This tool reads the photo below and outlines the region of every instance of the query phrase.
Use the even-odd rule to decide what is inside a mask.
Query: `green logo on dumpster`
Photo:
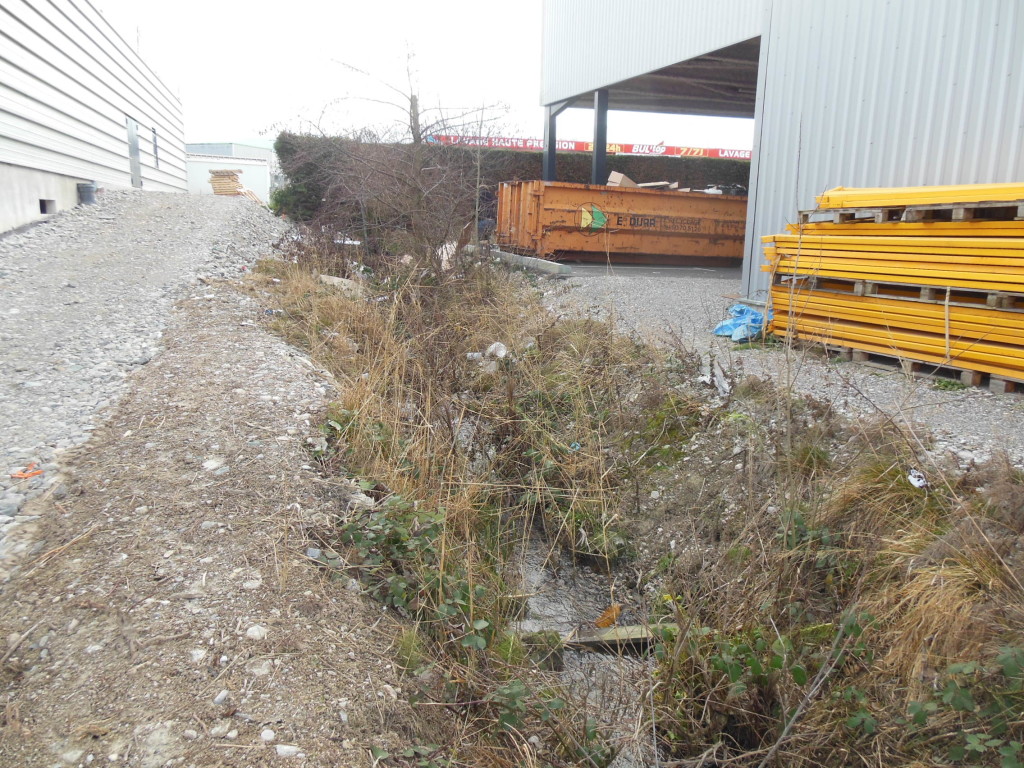
[[[595,234],[606,226],[607,220],[607,216],[596,204],[590,203],[586,203],[579,208],[580,218],[579,228],[584,235],[591,235]]]

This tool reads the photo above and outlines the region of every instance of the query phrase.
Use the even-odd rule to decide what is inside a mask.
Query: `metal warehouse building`
[[[542,102],[547,108],[545,178],[553,178],[557,114],[566,107],[595,106],[595,146],[605,147],[604,118],[607,109],[754,118],[755,130],[744,255],[743,288],[749,299],[765,299],[769,276],[761,271],[761,236],[777,232],[802,209],[814,208],[816,195],[832,187],[900,186],[1024,181],[1024,2],[1018,0],[767,0],[545,0]]]
[[[77,183],[90,182],[109,187],[143,187],[148,190],[184,191],[186,185],[181,101],[164,85],[88,0],[5,0],[0,5],[0,233],[78,204]]]

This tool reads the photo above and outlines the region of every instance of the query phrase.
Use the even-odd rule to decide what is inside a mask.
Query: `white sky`
[[[392,101],[397,95],[381,83],[388,83],[406,91],[409,68],[423,107],[442,105],[451,112],[501,105],[485,134],[537,138],[543,136],[543,110],[540,106],[541,0],[517,0],[513,3],[461,0],[434,2],[427,0],[293,0],[271,3],[234,0],[92,0],[96,6],[172,90],[180,95],[184,106],[186,142],[272,140],[280,129],[318,128],[329,133],[370,125],[381,126],[402,118],[397,110],[374,101]],[[608,141],[749,149],[752,145],[752,120],[610,112]],[[558,118],[558,139],[592,139],[592,110],[571,109]]]

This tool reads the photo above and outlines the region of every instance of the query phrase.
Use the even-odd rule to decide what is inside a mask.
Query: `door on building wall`
[[[142,188],[142,183],[139,138],[138,134],[139,124],[132,118],[126,115],[129,158],[130,164],[131,182],[133,187]]]

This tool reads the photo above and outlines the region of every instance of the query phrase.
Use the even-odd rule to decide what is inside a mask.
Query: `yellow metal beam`
[[[882,354],[897,354],[909,357],[918,352],[940,357],[952,364],[970,368],[970,363],[983,363],[1024,373],[1024,348],[987,342],[951,338],[947,341],[944,336],[896,329],[886,329],[845,321],[806,315],[796,319],[791,325],[786,315],[777,315],[773,321],[773,332],[776,327],[787,330],[791,327],[819,335],[827,335],[831,338],[858,341],[872,344],[891,351]]]
[[[765,247],[765,254],[771,256],[785,256],[805,258],[809,256],[838,259],[854,262],[866,262],[878,261],[925,265],[940,264],[967,266],[977,265],[981,267],[995,266],[1012,270],[1024,276],[1024,251],[1018,256],[989,255],[978,252],[969,254],[959,253],[906,253],[895,250],[889,251],[870,251],[823,249],[812,245],[794,246]]]
[[[917,330],[944,335],[948,331],[950,335],[962,339],[983,340],[1015,345],[1024,343],[1024,314],[1007,312],[1004,317],[994,319],[978,310],[935,304],[878,299],[871,297],[840,297],[828,295],[798,293],[791,295],[784,289],[772,289],[772,307],[776,313],[789,315],[799,319],[805,314],[869,324],[883,328]]]
[[[846,222],[837,224],[833,222],[812,222],[804,224],[788,224],[786,228],[787,232],[794,235],[815,235],[890,236],[901,237],[998,237],[1019,238],[1024,237],[1024,221],[1007,221],[975,220],[950,222],[893,222],[875,223],[871,219],[855,222]]]
[[[1024,275],[1019,270],[1002,273],[1000,267],[990,267],[980,271],[979,267],[947,265],[942,269],[914,268],[904,265],[883,262],[855,263],[842,259],[832,259],[809,256],[796,257],[783,256],[770,259],[770,263],[764,267],[763,271],[773,271],[778,274],[817,275],[850,279],[930,286],[953,287],[975,290],[988,290],[1012,292],[1024,292]]]
[[[879,188],[850,188],[836,187],[817,197],[818,207],[825,209],[859,207],[893,207],[935,204],[950,204],[1024,200],[1024,183],[1003,183],[999,184],[980,184]]]
[[[876,252],[918,254],[947,254],[961,256],[989,255],[1010,258],[1015,256],[1024,260],[1024,238],[964,237],[957,238],[939,237],[854,236],[844,235],[829,236],[815,235],[794,235],[778,234],[762,237],[763,242],[781,247],[808,249],[814,248],[872,253]]]

